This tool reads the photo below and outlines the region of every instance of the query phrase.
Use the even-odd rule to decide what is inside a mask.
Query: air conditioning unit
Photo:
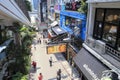
[[[95,43],[95,48],[94,46],[95,51],[97,51],[99,53],[104,54],[105,52],[105,43],[99,40],[96,40]]]
[[[95,43],[95,41],[92,37],[88,37],[86,43],[87,41],[88,46],[93,47],[94,47]]]

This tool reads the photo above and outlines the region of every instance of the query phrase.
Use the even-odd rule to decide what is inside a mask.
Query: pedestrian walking
[[[35,51],[36,50],[36,46],[34,46]]]
[[[45,40],[45,44],[47,44],[47,40]]]
[[[50,66],[51,68],[52,66],[52,58],[51,56],[49,60]]]
[[[38,80],[43,80],[43,77],[42,73],[39,73]]]
[[[41,45],[41,39],[39,37],[39,42]]]
[[[61,70],[60,68],[57,72],[57,80],[61,80]]]
[[[39,43],[39,40],[36,42]]]
[[[35,61],[34,62],[33,60],[32,65],[34,69],[35,72],[36,70],[36,65],[37,65]]]

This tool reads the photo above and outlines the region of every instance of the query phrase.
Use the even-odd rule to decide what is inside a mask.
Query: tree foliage
[[[31,51],[31,47],[30,47],[32,43],[33,37],[32,33],[33,34],[35,33],[33,28],[25,26],[23,26],[19,28],[18,32],[21,34],[21,38],[23,35],[20,33],[24,33],[25,34],[24,37],[22,39],[22,44],[21,46],[17,46],[13,43],[11,43],[7,50],[7,54],[10,60],[11,59],[15,59],[15,62],[10,64],[8,67],[9,67],[9,71],[11,75],[12,73],[13,78],[12,76],[12,80],[27,80],[26,77],[26,76],[29,72],[30,68],[30,61],[31,63],[30,59],[30,55],[29,57]]]
[[[79,12],[87,14],[87,10],[88,4],[87,6],[86,0],[81,0],[81,5],[79,9],[78,10]]]
[[[27,6],[28,11],[31,11],[31,3],[27,0],[25,0],[26,8]]]

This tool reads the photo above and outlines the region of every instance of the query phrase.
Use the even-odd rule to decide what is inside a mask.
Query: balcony
[[[98,53],[102,55],[106,55],[107,54],[113,57],[117,60],[120,61],[120,52],[108,46],[103,42],[99,40],[96,40],[92,38],[88,38],[86,41],[88,46],[94,50]]]
[[[110,55],[119,61],[120,61],[120,52],[106,45],[105,48],[106,55],[107,54],[109,54]]]

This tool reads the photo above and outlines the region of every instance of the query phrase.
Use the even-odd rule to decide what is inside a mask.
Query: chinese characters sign
[[[47,53],[50,54],[63,52],[66,52],[66,44],[56,44],[58,45],[47,46]]]

